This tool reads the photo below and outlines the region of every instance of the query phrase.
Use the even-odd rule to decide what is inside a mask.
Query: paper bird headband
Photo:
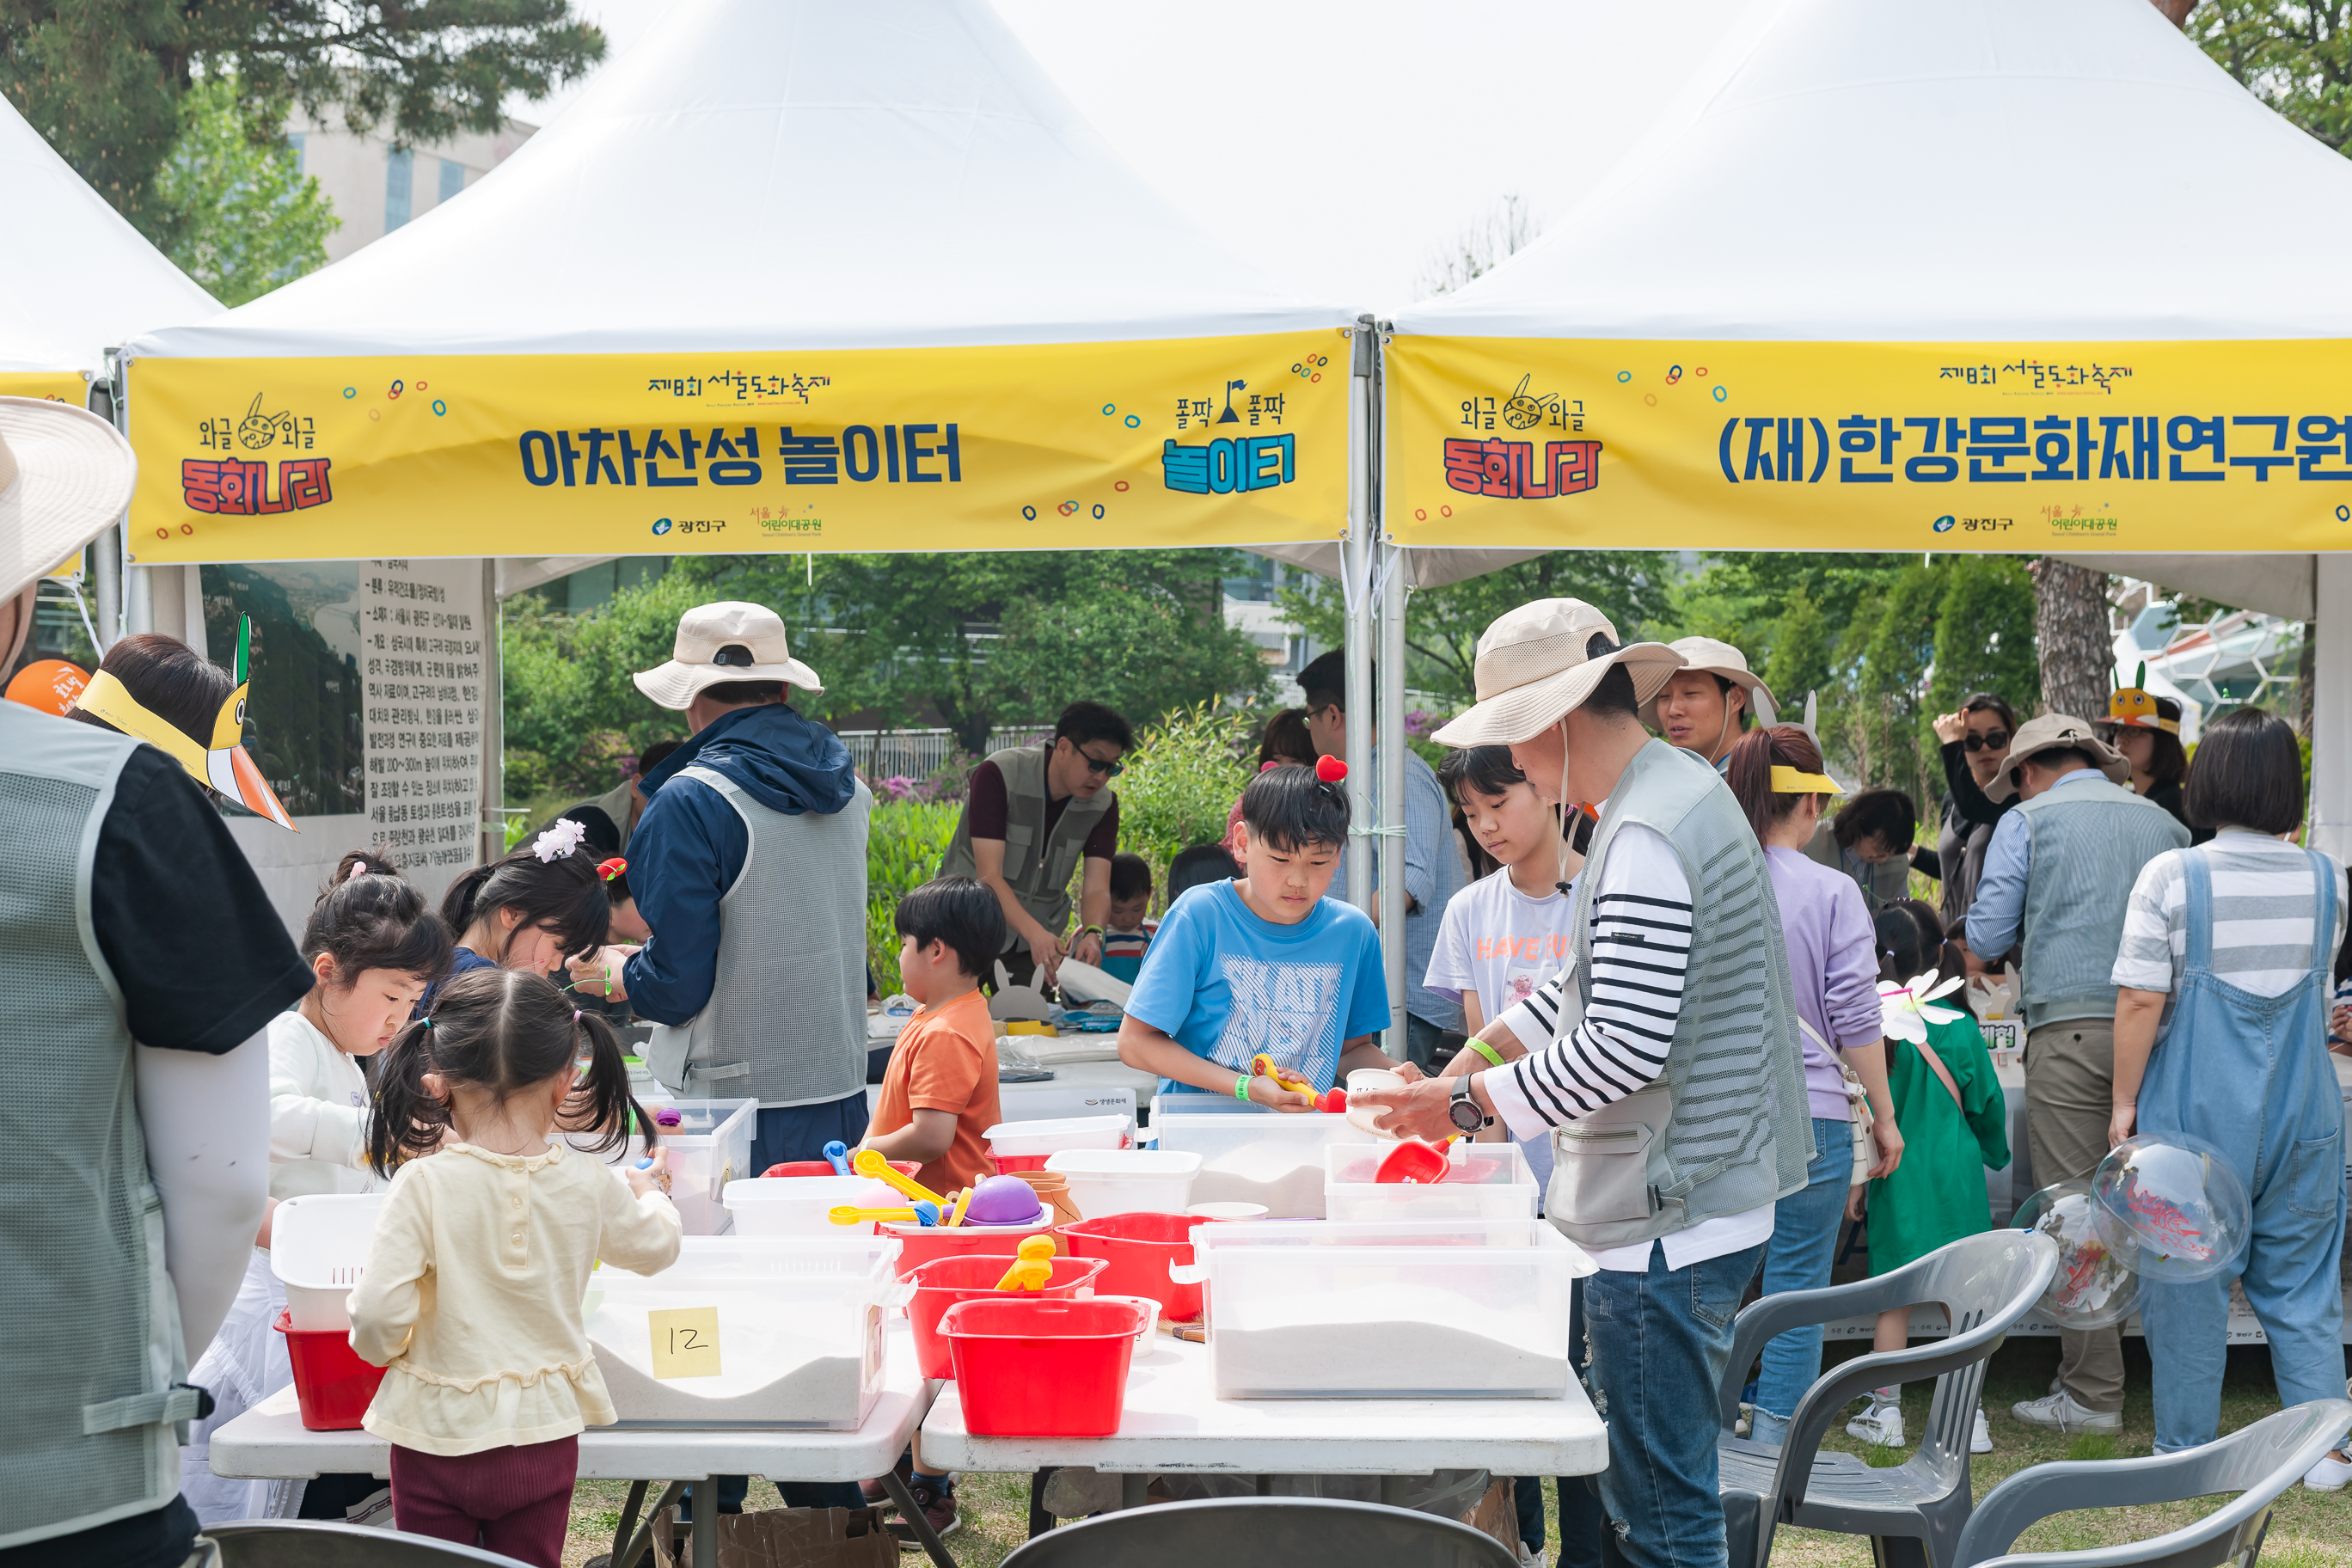
[[[2157,698],[2145,689],[2147,665],[2143,659],[2137,667],[2134,685],[2117,689],[2111,694],[2107,717],[2109,722],[2123,726],[2154,729],[2178,735],[2181,727],[2178,720],[2163,718],[2158,710]]]
[[[234,670],[235,687],[215,715],[209,745],[202,744],[143,706],[118,679],[101,668],[77,700],[74,706],[170,754],[194,781],[294,832],[289,816],[241,742],[249,690],[251,618],[241,616]]]

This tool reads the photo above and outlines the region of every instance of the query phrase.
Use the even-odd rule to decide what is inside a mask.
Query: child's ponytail
[[[658,1143],[658,1133],[651,1116],[637,1103],[629,1090],[627,1069],[619,1036],[603,1016],[593,1012],[574,1011],[574,1022],[583,1046],[585,1063],[559,1122],[567,1133],[601,1135],[594,1144],[573,1144],[584,1152],[603,1156],[625,1147],[633,1124],[640,1131],[648,1152]]]
[[[414,1020],[399,1031],[378,1058],[375,1072],[374,1114],[369,1119],[367,1159],[374,1172],[388,1176],[408,1160],[435,1152],[450,1123],[449,1105],[427,1091],[422,1079],[436,1068],[432,1053],[433,1017]]]

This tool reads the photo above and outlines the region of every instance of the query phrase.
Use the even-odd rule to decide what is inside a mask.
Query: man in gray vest
[[[2130,894],[2142,868],[2158,854],[2189,844],[2189,833],[2166,809],[2128,788],[2129,763],[2079,718],[2046,713],[2018,727],[2000,771],[1982,787],[1989,801],[2020,803],[2001,817],[1986,848],[1977,899],[1966,920],[1969,950],[1997,955],[2021,939],[2028,1138],[2032,1181],[2037,1187],[2090,1175],[2109,1150],[2116,989],[2111,978]],[[2125,1386],[2119,1328],[2061,1331],[2062,1356],[2057,1384],[2047,1396],[2013,1405],[2018,1420],[2060,1432],[2117,1432]]]
[[[1063,710],[1050,740],[993,752],[972,770],[962,814],[938,874],[972,876],[994,893],[1007,921],[1007,946],[1003,961],[1014,984],[1029,984],[1032,972],[1042,969],[1041,984],[1053,984],[1064,956],[1099,964],[1103,927],[1109,911],[1111,859],[1117,848],[1118,799],[1108,783],[1123,770],[1120,759],[1134,744],[1125,718],[1103,705],[1079,701]],[[1065,939],[1071,909],[1067,885],[1083,861],[1078,931]]]
[[[1594,1400],[1609,1424],[1610,1459],[1599,1483],[1617,1558],[1635,1564],[1702,1568],[1727,1558],[1712,1411],[1729,1361],[1732,1321],[1772,1231],[1776,1200],[1803,1188],[1813,1149],[1784,941],[1762,847],[1729,791],[1705,760],[1646,736],[1636,713],[1682,660],[1663,644],[1618,645],[1608,619],[1575,599],[1537,601],[1501,616],[1480,639],[1475,667],[1478,703],[1435,734],[1447,745],[1510,744],[1514,761],[1545,800],[1601,805],[1578,894],[1571,965],[1534,997],[1502,1014],[1479,1037],[1503,1064],[1477,1073],[1354,1097],[1353,1104],[1394,1108],[1388,1129],[1429,1136],[1474,1132],[1499,1117],[1516,1138],[1553,1132],[1558,1155],[1546,1214],[1601,1265],[1583,1284]],[[1521,1037],[1551,1038],[1549,1049],[1529,1053]]]
[[[184,1380],[235,1300],[265,1208],[268,1147],[268,1021],[309,991],[312,979],[216,809],[166,752],[105,727],[0,700],[0,949],[10,955],[9,984],[0,988],[0,1137],[9,1210],[1,1230],[0,1363],[12,1371],[9,1417],[0,1431],[0,1558],[112,1568],[180,1568],[194,1549],[196,1517],[180,1495],[180,1441],[211,1405]],[[38,579],[120,517],[135,469],[130,447],[107,422],[61,403],[0,397],[0,669],[14,669],[31,629]]]
[[[680,618],[672,660],[633,679],[653,702],[685,713],[692,736],[641,779],[648,801],[630,844],[628,877],[651,936],[640,950],[614,950],[572,965],[577,984],[595,994],[614,968],[635,1014],[656,1022],[646,1063],[662,1084],[687,1098],[755,1098],[761,1102],[750,1167],[735,1176],[754,1176],[775,1162],[816,1160],[829,1140],[856,1145],[866,1127],[865,978],[867,827],[872,798],[837,736],[788,705],[791,691],[822,692],[816,672],[791,656],[781,617],[756,604],[725,602],[691,608]]]

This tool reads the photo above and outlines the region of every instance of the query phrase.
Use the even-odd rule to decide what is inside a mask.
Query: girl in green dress
[[[1871,1273],[1884,1276],[1956,1240],[1993,1228],[1983,1168],[2004,1169],[2011,1158],[2006,1134],[2007,1105],[1980,1032],[1964,1008],[1937,1007],[1933,1013],[1958,1013],[1942,1021],[1927,1018],[1925,1043],[1902,1037],[1891,1016],[1886,1036],[1889,1089],[1906,1154],[1895,1173],[1853,1190],[1849,1214],[1861,1219],[1866,1197]],[[1904,985],[1929,972],[1945,947],[1940,921],[1924,904],[1907,899],[1881,910],[1874,923],[1883,979]],[[1871,1407],[1848,1426],[1849,1432],[1868,1441],[1901,1444],[1900,1386],[1873,1390]],[[1895,1309],[1877,1317],[1873,1350],[1885,1353],[1907,1345],[1909,1309]],[[1990,1434],[1980,1407],[1972,1432],[1971,1452],[1990,1452]]]

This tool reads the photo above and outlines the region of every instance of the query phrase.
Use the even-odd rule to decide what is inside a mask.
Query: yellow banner
[[[1346,529],[1349,333],[1334,330],[1219,339],[1068,345],[719,354],[136,361],[130,371],[131,436],[142,464],[132,510],[134,551],[146,563],[394,557],[1176,546],[1336,538]]]
[[[2352,355],[2344,342],[1958,344],[1398,338],[1387,345],[1387,525],[1407,545],[2042,552],[2352,550]]]
[[[88,407],[89,378],[79,372],[60,373],[46,372],[0,372],[0,396],[37,398],[67,403],[78,407]]]

